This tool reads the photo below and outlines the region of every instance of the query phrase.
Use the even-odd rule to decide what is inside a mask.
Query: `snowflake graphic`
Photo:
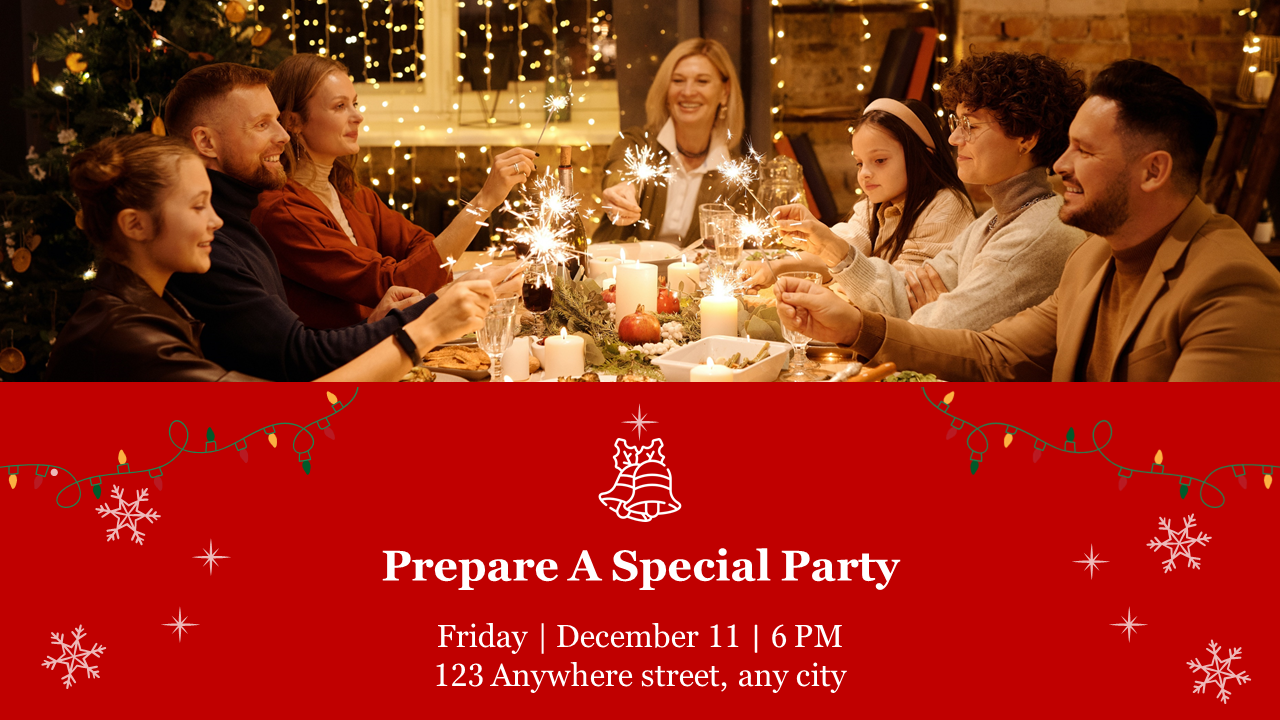
[[[78,669],[85,669],[87,677],[99,678],[98,666],[89,666],[86,661],[89,656],[100,657],[106,648],[95,643],[91,650],[81,647],[81,638],[86,634],[81,624],[73,633],[74,638],[71,644],[64,643],[64,634],[51,633],[51,644],[60,645],[61,655],[56,659],[49,655],[41,665],[53,670],[59,664],[67,666],[67,673],[62,679],[66,688],[70,689],[75,681],[74,672]]]
[[[1163,518],[1159,518],[1160,529],[1166,532],[1167,537],[1163,540],[1157,538],[1150,541],[1147,546],[1155,550],[1162,549],[1168,549],[1170,553],[1170,558],[1164,561],[1164,569],[1166,573],[1175,568],[1177,559],[1184,556],[1187,560],[1187,567],[1193,569],[1199,569],[1199,558],[1193,557],[1190,553],[1191,548],[1197,544],[1207,545],[1211,538],[1202,532],[1193,538],[1188,533],[1195,525],[1194,514],[1184,517],[1184,526],[1182,530],[1174,531],[1171,526],[1170,521]]]
[[[111,496],[119,503],[113,508],[105,503],[96,509],[100,516],[105,517],[109,515],[116,518],[117,525],[107,531],[107,542],[120,538],[120,530],[127,527],[132,533],[132,539],[139,544],[143,544],[144,533],[138,530],[137,526],[139,521],[145,519],[153,523],[161,517],[153,509],[142,513],[139,509],[140,503],[147,501],[147,489],[136,490],[135,499],[132,503],[124,501],[123,490],[113,484]]]
[[[1195,672],[1205,672],[1205,679],[1196,681],[1193,694],[1204,692],[1208,686],[1216,684],[1219,688],[1218,697],[1225,705],[1231,693],[1225,687],[1225,683],[1230,680],[1234,680],[1241,685],[1251,679],[1243,673],[1238,673],[1232,670],[1231,663],[1240,657],[1242,648],[1234,648],[1225,659],[1218,656],[1220,648],[1212,639],[1208,646],[1208,650],[1212,655],[1212,665],[1201,664],[1197,658],[1187,662],[1188,666]]]

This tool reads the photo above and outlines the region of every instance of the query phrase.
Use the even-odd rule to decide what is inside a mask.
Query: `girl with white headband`
[[[941,81],[943,105],[953,110],[949,122],[952,131],[946,142],[957,149],[958,177],[968,185],[983,185],[993,207],[954,236],[949,247],[913,270],[905,271],[865,252],[855,239],[839,246],[839,237],[797,205],[776,209],[782,231],[790,231],[794,245],[826,260],[834,278],[853,305],[928,327],[986,330],[995,323],[1041,302],[1057,288],[1067,257],[1084,239],[1085,233],[1062,223],[1057,216],[1063,201],[1049,182],[1050,167],[1067,147],[1069,126],[1084,97],[1085,87],[1078,71],[1048,56],[998,52],[966,58]],[[935,145],[944,152],[949,150],[942,142]]]
[[[790,243],[805,250],[798,259],[789,258],[769,263],[744,265],[756,285],[772,284],[772,271],[811,270],[838,277],[852,262],[841,264],[852,253],[877,267],[884,265],[904,274],[948,248],[954,238],[973,220],[975,210],[957,173],[955,161],[946,144],[946,135],[928,107],[917,100],[899,101],[881,97],[868,105],[853,131],[851,144],[858,171],[861,199],[854,207],[851,218],[830,228],[817,221],[803,205],[790,205],[776,211],[782,233],[803,240]],[[863,304],[886,311],[886,303],[873,291]],[[858,290],[857,296],[869,295]]]

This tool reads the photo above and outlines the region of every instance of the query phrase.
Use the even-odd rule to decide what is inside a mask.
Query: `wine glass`
[[[543,317],[550,309],[554,295],[552,279],[556,270],[555,266],[545,263],[531,263],[524,269],[522,292],[521,296],[525,308],[537,318],[535,330],[541,335]]]
[[[829,374],[822,370],[817,363],[807,359],[806,352],[811,338],[789,327],[781,322],[784,337],[792,346],[792,356],[790,366],[779,379],[783,381],[798,382],[812,381],[825,379]],[[785,272],[778,274],[778,277],[790,277],[808,281],[814,284],[821,285],[820,275],[815,272]]]
[[[514,338],[516,307],[519,298],[509,297],[494,300],[487,313],[483,325],[477,332],[478,345],[491,357],[490,376],[491,381],[500,382],[502,378],[501,369],[501,359],[504,351],[512,342]]]

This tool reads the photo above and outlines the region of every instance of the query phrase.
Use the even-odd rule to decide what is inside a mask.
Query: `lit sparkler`
[[[628,182],[638,185],[639,189],[638,194],[642,194],[646,184],[652,182],[656,186],[660,186],[671,176],[670,168],[667,158],[655,152],[651,146],[646,145],[638,149],[631,147],[627,148],[624,157],[625,168],[624,175],[624,182]]]
[[[579,211],[580,199],[576,196],[566,194],[549,170],[545,174],[537,178],[528,191],[521,191],[520,211],[516,210],[510,202],[505,205],[506,210],[517,220],[517,227],[507,234],[510,241],[526,246],[528,250],[527,260],[530,265],[539,268],[535,283],[539,286],[552,284],[549,268],[564,264],[575,256],[585,255],[573,247],[569,241],[574,230],[568,218]]]
[[[563,96],[548,96],[543,107],[548,111],[546,120],[537,142],[534,143],[535,147],[539,145],[554,114],[566,108],[570,101],[570,96],[567,95]]]

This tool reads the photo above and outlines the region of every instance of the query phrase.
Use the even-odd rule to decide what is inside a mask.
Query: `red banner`
[[[5,580],[6,620],[0,627],[0,675],[6,716],[122,714],[139,717],[438,715],[442,713],[646,716],[940,714],[968,708],[992,716],[1226,713],[1253,718],[1280,706],[1280,627],[1274,611],[1276,503],[1275,386],[1004,386],[939,384],[869,386],[523,385],[3,386],[6,431],[0,439],[0,573]]]

